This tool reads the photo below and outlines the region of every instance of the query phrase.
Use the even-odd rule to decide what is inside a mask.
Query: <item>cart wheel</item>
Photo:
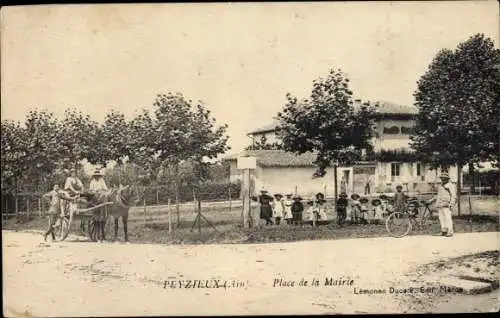
[[[108,234],[111,233],[112,233],[113,223],[114,225],[114,219],[112,215],[108,214],[108,215],[106,219],[104,231],[104,236],[105,234],[104,240]]]
[[[386,229],[391,236],[396,238],[400,238],[405,236],[411,231],[412,225],[410,219],[406,213],[395,212],[388,217],[386,221]]]
[[[88,222],[88,230],[89,238],[94,242],[98,241],[97,240],[97,228],[96,223],[94,218],[92,217]]]

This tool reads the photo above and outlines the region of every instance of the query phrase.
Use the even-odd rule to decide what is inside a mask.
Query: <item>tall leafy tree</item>
[[[475,164],[481,161],[488,160],[497,161],[499,152],[500,115],[497,108],[500,101],[500,51],[494,47],[493,41],[481,34],[476,34],[461,44],[454,50],[445,49],[438,52],[425,73],[420,79],[415,94],[415,104],[419,110],[416,128],[416,134],[412,137],[412,147],[424,155],[433,166],[443,166],[458,165],[460,176],[463,165],[468,164],[472,173]],[[458,177],[458,193],[461,193],[461,183]],[[458,208],[460,214],[460,199]]]
[[[101,152],[105,160],[115,160],[119,165],[123,164],[126,159],[130,157],[133,152],[133,138],[131,130],[131,124],[126,119],[124,114],[113,109],[112,111],[107,113],[103,122],[96,136],[99,141],[99,145],[102,147],[96,147]]]
[[[349,88],[349,79],[340,69],[336,70],[332,69],[326,78],[319,78],[313,82],[310,98],[300,100],[287,93],[287,102],[282,112],[278,113],[278,137],[282,140],[283,150],[301,154],[307,152],[315,152],[317,169],[314,176],[321,177],[325,175],[327,167],[334,166],[335,197],[337,197],[337,167],[351,165],[362,158],[362,149],[370,151],[372,147],[369,141],[372,136],[372,119],[374,112],[374,107],[367,103],[355,110],[352,98],[352,92]]]
[[[67,109],[63,118],[59,132],[58,141],[62,149],[63,159],[71,165],[77,165],[81,160],[86,159],[93,164],[105,164],[107,155],[101,151],[96,151],[103,142],[103,140],[99,140],[98,136],[100,136],[100,128],[98,123],[92,119],[90,115],[82,113],[81,111],[74,109]],[[99,150],[105,149],[107,148],[99,148]]]
[[[145,110],[130,122],[131,143],[130,160],[147,168],[152,180],[156,179],[161,171],[169,171],[168,175],[173,177],[176,201],[179,201],[179,188],[185,164],[197,170],[198,182],[203,180],[204,169],[203,160],[215,158],[229,149],[227,145],[228,137],[226,133],[227,125],[217,126],[216,120],[202,102],[195,103],[191,100],[185,99],[181,93],[174,94],[158,94],[153,104],[153,112]]]
[[[24,127],[19,122],[7,120],[2,120],[1,123],[1,186],[2,192],[13,192],[17,187],[17,182],[22,176],[27,167],[27,166],[21,164],[27,155],[28,141]]]

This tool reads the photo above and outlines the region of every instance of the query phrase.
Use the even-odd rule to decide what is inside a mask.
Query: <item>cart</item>
[[[65,240],[68,235],[74,218],[79,218],[81,222],[80,226],[82,231],[87,234],[92,241],[97,241],[96,220],[96,210],[100,209],[104,207],[104,217],[107,221],[109,216],[108,211],[108,207],[114,203],[112,202],[107,202],[88,208],[78,208],[75,214],[74,211],[69,211],[69,204],[65,204],[64,207],[65,212],[63,216],[59,215],[55,216],[59,218],[59,219],[54,226],[54,233],[56,240],[61,241]],[[49,221],[49,225],[52,224],[50,219]],[[85,226],[88,229],[85,232]],[[105,226],[105,233],[107,229]],[[110,222],[105,222],[108,224]]]

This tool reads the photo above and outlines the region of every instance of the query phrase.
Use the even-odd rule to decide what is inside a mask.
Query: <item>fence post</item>
[[[27,196],[27,200],[26,207],[27,217],[29,221],[30,213],[30,201],[29,196]]]
[[[41,200],[41,198],[38,198],[38,211],[40,218],[42,215]]]
[[[146,200],[144,197],[143,202],[144,211],[143,215],[144,227],[146,224]]]
[[[198,199],[198,233],[201,233],[201,200]]]
[[[18,197],[16,194],[15,199],[15,210],[16,216],[18,219],[19,215],[19,210],[18,201]]]
[[[177,220],[176,227],[179,228],[180,226],[180,209],[179,196],[179,192],[176,188],[175,196],[176,204],[176,210]]]
[[[232,206],[231,191],[231,186],[229,186],[228,191],[229,207],[229,212],[231,212]]]
[[[156,193],[156,204],[159,205],[159,192],[157,188]]]
[[[170,234],[172,232],[171,215],[171,200],[172,199],[168,198],[168,206],[167,204],[168,212],[168,230]]]

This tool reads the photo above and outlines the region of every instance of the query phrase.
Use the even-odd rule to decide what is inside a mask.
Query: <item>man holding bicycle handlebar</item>
[[[452,213],[451,208],[455,205],[456,201],[456,197],[453,185],[450,181],[449,175],[445,172],[440,175],[441,183],[438,188],[436,200],[436,207],[438,210],[438,214],[441,227],[441,236],[452,237],[453,235],[453,228]]]

